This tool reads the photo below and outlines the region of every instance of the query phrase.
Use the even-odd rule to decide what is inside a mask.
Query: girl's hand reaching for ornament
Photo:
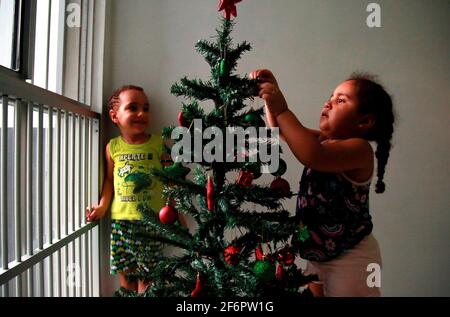
[[[270,70],[263,69],[265,70],[258,70],[254,71],[250,74],[250,78],[258,80],[258,85],[259,97],[265,100],[266,110],[270,112],[271,116],[275,119],[281,114],[288,110],[287,103],[279,87],[276,78]]]

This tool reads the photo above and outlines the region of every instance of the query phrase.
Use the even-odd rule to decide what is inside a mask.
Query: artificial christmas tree
[[[286,163],[281,160],[279,169],[273,173],[275,180],[272,184],[260,185],[255,182],[261,176],[262,160],[251,161],[249,153],[234,146],[233,152],[211,162],[201,158],[205,147],[199,152],[184,149],[183,157],[191,158],[190,170],[188,164],[178,162],[162,171],[154,171],[152,177],[157,177],[167,185],[164,192],[169,204],[163,208],[161,217],[156,216],[155,212],[140,206],[145,221],[155,234],[144,238],[157,240],[180,250],[179,255],[156,258],[151,269],[146,268],[135,272],[140,278],[152,282],[143,296],[217,297],[232,296],[300,295],[300,288],[313,278],[302,276],[302,271],[295,265],[293,253],[289,246],[289,242],[296,229],[295,219],[282,207],[282,201],[292,196],[288,183],[280,177],[286,172]],[[227,128],[264,128],[264,108],[254,109],[244,103],[248,100],[253,100],[256,89],[256,81],[234,74],[238,61],[244,52],[252,50],[247,41],[234,46],[231,37],[233,23],[230,16],[237,16],[236,4],[241,0],[220,0],[219,9],[225,11],[221,26],[217,31],[216,43],[200,40],[195,47],[204,57],[211,69],[211,77],[208,81],[183,79],[172,87],[172,94],[187,97],[191,102],[184,105],[178,117],[179,125],[189,132],[202,134],[206,129],[214,127],[226,134]],[[191,232],[176,220],[176,212],[189,216],[197,225]],[[214,109],[207,114],[199,103],[207,100],[214,101]],[[175,128],[164,128],[164,136],[170,137]],[[201,120],[201,132],[194,124],[194,120]],[[247,147],[251,141],[247,139],[245,143]],[[239,177],[233,176],[233,172],[239,173]],[[237,158],[230,162],[229,157]]]

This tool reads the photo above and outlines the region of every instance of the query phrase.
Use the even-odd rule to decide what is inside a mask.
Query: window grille
[[[99,296],[99,243],[97,223],[87,224],[85,220],[85,208],[98,198],[99,134],[100,115],[82,104],[30,84],[7,74],[0,69],[0,191],[0,236],[1,240],[0,257],[0,295],[4,297],[11,296],[71,296]]]

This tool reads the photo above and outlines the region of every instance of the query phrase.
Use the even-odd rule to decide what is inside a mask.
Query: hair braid
[[[391,145],[390,141],[382,140],[384,141],[380,141],[376,142],[378,143],[377,149],[375,154],[378,162],[377,165],[377,175],[378,179],[377,181],[375,190],[377,194],[381,194],[385,192],[385,188],[386,188],[384,181],[385,168],[387,164],[390,154]]]
[[[392,98],[377,81],[375,77],[369,74],[361,73],[353,73],[348,80],[353,80],[356,84],[359,103],[359,109],[361,113],[368,114],[373,114],[375,117],[375,123],[371,130],[366,135],[367,140],[377,142],[377,149],[375,154],[377,159],[377,176],[376,193],[380,194],[385,192],[386,187],[384,181],[385,169],[390,155],[390,151],[392,147],[391,140],[393,135],[395,119]]]

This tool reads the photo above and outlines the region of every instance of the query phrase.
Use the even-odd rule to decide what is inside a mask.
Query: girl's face
[[[145,94],[140,91],[131,89],[122,92],[119,97],[120,101],[120,105],[116,108],[110,111],[111,120],[118,126],[122,134],[125,134],[133,136],[147,135],[147,129],[150,122],[149,103]]]
[[[322,135],[329,139],[345,139],[362,136],[362,132],[360,123],[363,116],[359,113],[359,108],[356,91],[355,83],[352,81],[345,81],[338,86],[333,93],[330,98],[325,104],[320,119],[320,128]]]

